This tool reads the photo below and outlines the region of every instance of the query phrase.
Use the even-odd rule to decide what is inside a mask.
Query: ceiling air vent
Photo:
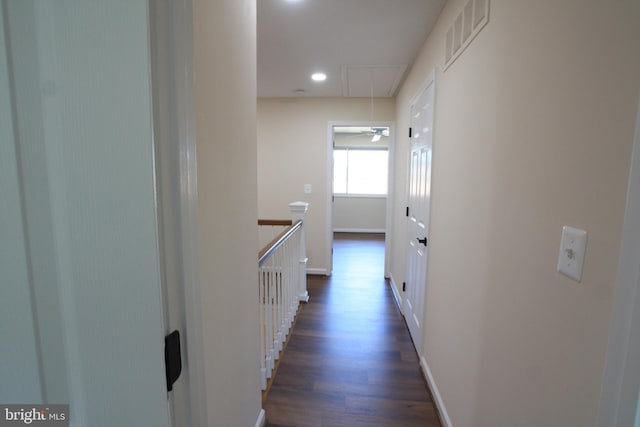
[[[468,0],[464,8],[457,16],[453,23],[448,30],[446,35],[445,56],[445,71],[466,48],[487,23],[489,18],[489,0]]]

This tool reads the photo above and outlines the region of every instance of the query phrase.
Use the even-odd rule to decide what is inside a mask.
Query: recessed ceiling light
[[[311,77],[312,80],[317,82],[321,82],[326,80],[327,76],[326,74],[321,72],[319,72],[312,74]]]

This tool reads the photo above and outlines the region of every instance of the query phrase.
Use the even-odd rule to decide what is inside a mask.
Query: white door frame
[[[201,293],[199,278],[197,231],[197,183],[193,70],[193,23],[192,0],[156,0],[149,2],[150,16],[150,44],[154,82],[152,94],[154,110],[154,148],[156,152],[156,201],[159,221],[158,230],[162,257],[167,250],[176,259],[182,269],[177,267],[178,283],[166,283],[166,260],[161,258],[166,333],[178,328],[181,336],[183,370],[179,379],[183,384],[174,386],[174,392],[170,396],[171,417],[175,426],[198,426],[206,424],[207,417],[202,318],[200,309]],[[163,215],[162,199],[179,204],[176,215]],[[157,161],[163,157],[178,156],[177,161],[168,167],[166,162]],[[167,301],[169,295],[181,295],[183,301]]]
[[[394,171],[395,122],[383,121],[373,121],[329,121],[327,131],[327,204],[326,239],[327,243],[326,260],[326,275],[330,276],[332,272],[333,260],[332,256],[333,240],[333,132],[333,128],[342,126],[357,127],[389,127],[388,152],[388,185],[385,220],[385,256],[384,277],[388,278],[390,275],[390,234],[392,222],[391,220],[393,199]]]
[[[620,254],[614,301],[599,409],[598,426],[605,427],[639,425],[638,412],[638,388],[640,380],[640,271],[638,263],[640,259],[640,100],[639,100],[634,139]]]

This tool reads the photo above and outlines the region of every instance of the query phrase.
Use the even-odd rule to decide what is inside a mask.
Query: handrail
[[[258,225],[261,226],[289,226],[293,225],[293,221],[289,219],[258,219]]]
[[[258,255],[258,265],[261,266],[278,248],[284,244],[284,242],[300,228],[302,227],[302,220],[298,220],[295,224],[292,225],[287,229],[282,232],[260,251]]]

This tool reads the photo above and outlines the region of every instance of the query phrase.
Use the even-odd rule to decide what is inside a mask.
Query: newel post
[[[309,203],[297,201],[289,204],[292,219],[294,223],[299,220],[303,220],[300,237],[299,256],[299,279],[298,277],[299,285],[299,300],[306,303],[309,299],[309,295],[307,290],[306,271],[306,267],[308,259],[306,255],[306,249],[305,228],[304,219],[309,207]]]

